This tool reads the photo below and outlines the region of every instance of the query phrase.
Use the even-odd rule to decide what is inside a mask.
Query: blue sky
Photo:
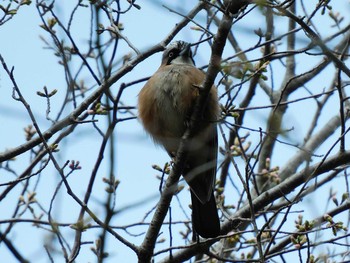
[[[31,6],[23,7],[11,21],[0,27],[0,53],[4,58],[9,67],[14,66],[15,77],[23,95],[30,104],[41,129],[45,130],[52,124],[45,118],[46,102],[35,93],[46,85],[49,90],[57,89],[58,93],[51,99],[53,118],[59,109],[56,105],[61,105],[66,87],[62,67],[58,65],[57,60],[50,50],[43,48],[45,45],[39,36],[48,37],[45,31],[39,27],[41,23],[33,2]],[[151,200],[140,207],[119,214],[112,223],[116,225],[122,225],[137,222],[143,218],[146,210],[150,210],[156,203],[158,195],[159,180],[154,176],[158,173],[151,168],[152,164],[162,165],[170,159],[160,147],[155,146],[145,133],[137,120],[119,123],[116,132],[116,176],[121,182],[117,194],[117,207],[121,208],[149,198]],[[163,9],[159,1],[149,1],[140,2],[141,10],[131,9],[121,20],[125,28],[123,34],[142,51],[161,41],[182,17]],[[61,152],[56,156],[62,165],[66,160],[80,160],[83,169],[79,170],[70,177],[70,182],[77,195],[83,196],[87,180],[95,163],[101,139],[96,130],[87,124],[77,128],[75,135],[60,144]],[[23,105],[12,99],[12,85],[3,70],[0,68],[0,122],[2,126],[0,145],[0,151],[25,143],[23,128],[30,123]],[[48,262],[42,246],[42,239],[48,236],[45,231],[31,227],[27,224],[19,224],[11,237],[25,256],[38,262]],[[257,39],[252,30],[265,27],[263,17],[256,11],[250,17],[239,22],[235,27],[241,38],[241,43],[249,48]],[[67,195],[62,187],[54,204],[56,208],[56,219],[67,223],[76,220],[79,207]],[[142,62],[129,74],[113,86],[112,91],[116,93],[121,83],[150,76],[159,66],[161,54],[159,53]],[[59,179],[51,164],[48,169],[41,177],[37,191],[37,198],[46,208]],[[88,10],[82,11],[77,14],[80,23],[74,23],[72,33],[78,44],[83,50],[88,38],[89,21]],[[94,191],[91,205],[97,215],[104,213],[99,203],[105,199],[104,185],[100,179],[108,174],[108,165],[105,161],[99,171],[99,178]],[[109,238],[108,243],[111,260],[122,260],[126,258],[132,262],[136,260],[135,255],[113,238]],[[295,129],[291,135],[294,141],[300,142],[305,128],[297,116],[307,116],[307,111],[300,112],[295,108],[286,117]],[[0,205],[0,220],[7,218],[12,212],[11,208],[17,200],[20,188]],[[143,84],[142,83],[127,89],[122,101],[128,105],[136,105],[137,95]],[[57,13],[66,23],[71,10],[70,1],[57,2]],[[200,33],[187,28],[181,32],[174,38],[193,42],[197,40]],[[175,3],[169,0],[161,3],[178,10],[180,8],[184,13],[192,7],[192,1],[179,1]],[[263,126],[268,111],[260,111],[248,117],[256,127]],[[83,247],[77,262],[95,262],[89,244]],[[282,165],[296,149],[279,145],[285,154],[274,159],[274,165]],[[17,158],[15,169],[19,173],[27,166],[29,155],[25,154]],[[336,10],[341,11],[344,15],[350,12],[349,1],[340,1],[333,4]],[[207,64],[210,54],[204,48],[196,60],[198,66]],[[5,247],[0,246],[0,258],[6,262],[15,262]],[[173,201],[174,220],[184,218],[175,197]],[[98,231],[91,230],[84,234],[84,241],[94,241],[97,237]],[[130,51],[125,43],[121,42],[120,57]],[[325,36],[334,29],[327,27],[319,27],[321,35]],[[180,192],[178,199],[189,200],[188,190]],[[323,75],[319,79],[319,86],[328,87],[330,80],[325,81]],[[0,183],[15,179],[9,174],[3,174]],[[302,69],[314,61],[299,61],[298,68]],[[93,84],[93,78],[87,73],[83,80],[89,85]],[[74,231],[67,227],[64,231],[68,237],[74,238]],[[146,228],[136,228],[131,231],[135,235],[143,233]],[[255,105],[263,105],[267,100],[262,93],[262,99],[255,101]],[[143,235],[133,238],[136,245],[142,241]],[[99,117],[99,127],[105,127],[104,117]],[[302,41],[306,39],[302,31],[298,35]],[[196,20],[203,22],[204,17],[198,16]],[[310,1],[310,6],[318,1]],[[276,82],[280,76],[275,74]],[[281,48],[285,44],[281,40]],[[125,233],[125,238],[131,238]],[[283,17],[276,20],[283,21]],[[66,39],[61,32],[61,36]],[[327,120],[327,115],[323,118]],[[165,226],[163,231],[167,231]]]

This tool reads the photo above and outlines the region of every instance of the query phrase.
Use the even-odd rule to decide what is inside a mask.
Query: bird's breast
[[[176,151],[180,140],[187,127],[187,122],[195,100],[198,95],[198,88],[204,79],[204,73],[192,66],[188,65],[168,65],[160,68],[149,80],[139,94],[139,116],[144,126],[156,141],[160,143],[170,152]]]
[[[190,78],[186,77],[189,72],[186,72],[186,69],[181,69],[177,67],[171,67],[170,69],[164,72],[159,73],[159,83],[156,94],[158,97],[158,101],[163,109],[172,110],[178,113],[183,114],[187,112],[192,106],[195,93],[195,89],[194,85],[197,83],[193,83]]]
[[[174,137],[181,137],[186,129],[186,122],[189,113],[193,105],[194,98],[193,96],[194,86],[186,76],[186,71],[177,67],[172,67],[167,70],[159,72],[157,84],[155,91],[156,103],[159,110],[159,114],[165,130],[173,133]]]

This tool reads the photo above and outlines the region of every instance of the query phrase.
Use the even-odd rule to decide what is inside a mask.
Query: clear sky
[[[45,86],[50,90],[57,89],[58,93],[52,99],[50,116],[55,117],[63,100],[66,87],[63,71],[52,51],[45,48],[45,44],[40,37],[48,38],[46,32],[39,26],[41,22],[34,4],[23,7],[13,19],[0,27],[0,52],[9,67],[14,66],[14,74],[23,95],[30,104],[40,127],[43,131],[50,127],[51,122],[45,118],[46,104],[44,99],[35,94]],[[115,133],[117,150],[116,163],[116,177],[121,181],[116,198],[117,207],[121,208],[150,199],[140,207],[121,212],[111,224],[124,225],[137,222],[143,218],[146,211],[150,210],[157,202],[159,181],[156,177],[157,173],[150,165],[155,164],[162,165],[170,159],[160,147],[155,146],[145,133],[137,120],[119,123]],[[125,28],[123,34],[142,51],[160,42],[182,18],[166,10],[160,3],[185,13],[193,6],[193,1],[146,1],[140,1],[141,10],[132,9],[121,18]],[[62,165],[66,160],[79,160],[83,168],[72,175],[70,182],[75,192],[82,198],[89,177],[93,168],[102,139],[91,125],[81,125],[74,136],[64,141],[60,146],[62,152],[56,156]],[[0,72],[0,123],[1,127],[0,152],[25,142],[23,128],[30,123],[28,116],[22,104],[12,99],[12,84],[1,67]],[[25,256],[35,262],[49,262],[41,243],[44,238],[48,237],[45,231],[30,227],[28,223],[19,225],[10,237]],[[241,43],[250,47],[257,38],[253,31],[260,27],[264,29],[264,18],[255,10],[250,17],[239,22],[235,28],[242,38]],[[58,221],[69,223],[76,221],[78,207],[66,193],[62,187],[54,204],[58,212],[54,215]],[[60,179],[51,165],[38,182],[37,198],[47,208],[52,194]],[[133,71],[114,85],[113,92],[117,91],[121,83],[150,76],[159,66],[161,54],[156,54],[138,65]],[[89,12],[87,8],[77,14],[78,23],[73,23],[72,33],[78,44],[84,50],[89,32]],[[98,183],[94,189],[91,205],[97,215],[103,213],[100,203],[105,199],[104,185],[100,179],[108,174],[108,164],[104,162],[99,172]],[[127,258],[129,262],[135,262],[135,255],[113,238],[108,238],[108,251],[112,253],[110,262],[120,262]],[[6,198],[5,202],[0,203],[0,221],[10,217],[20,189],[12,193],[13,198]],[[296,117],[301,111],[292,111],[288,116],[293,123],[295,143],[303,139],[297,136],[306,129]],[[127,105],[136,105],[137,95],[143,84],[143,82],[127,90],[122,101]],[[71,1],[56,1],[57,15],[67,22],[71,7]],[[196,41],[200,33],[187,28],[176,36],[176,40],[182,39],[191,42]],[[92,244],[83,246],[77,262],[94,262],[95,260],[90,248]],[[333,3],[335,10],[345,15],[350,13],[349,2],[344,0]],[[25,154],[16,161],[15,169],[19,174],[28,164],[29,155]],[[0,248],[0,262],[16,262],[3,244]],[[250,117],[257,127],[264,124],[267,111],[260,111],[255,115]],[[208,61],[210,54],[203,51],[195,58],[198,66],[205,65]],[[131,233],[136,235],[133,239],[137,245],[142,241],[144,228],[134,228]],[[100,231],[87,231],[84,235],[83,241],[94,241]],[[121,41],[121,49],[117,55],[118,59],[131,50]],[[290,156],[286,154],[274,159],[274,165],[283,164]],[[9,173],[0,176],[0,184],[15,179]],[[174,197],[174,220],[180,214],[177,199]],[[187,190],[179,194],[180,199],[189,201],[189,194]],[[68,227],[64,232],[68,238],[74,238],[74,231]],[[87,74],[84,80],[89,86],[94,83],[91,75]],[[320,27],[322,37],[327,35],[331,28]],[[98,117],[100,127],[105,127],[104,117]],[[327,86],[330,81],[325,83],[321,76],[319,85]],[[261,101],[255,101],[255,105],[261,105],[266,101],[266,97]],[[298,36],[302,42],[306,39],[301,31]],[[305,65],[300,61],[298,66],[302,69]],[[196,20],[201,21],[204,17],[198,16]],[[285,153],[296,150],[288,148]],[[68,41],[66,37],[60,32],[61,37]],[[130,238],[127,234],[120,231],[125,237]],[[281,46],[286,45],[281,40]],[[314,4],[318,1],[309,1]],[[349,22],[349,17],[344,17]],[[278,73],[275,78],[279,78]]]

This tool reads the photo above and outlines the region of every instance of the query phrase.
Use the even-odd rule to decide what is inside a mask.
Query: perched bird
[[[151,135],[155,142],[161,144],[171,157],[175,157],[182,137],[188,126],[195,101],[199,95],[201,86],[205,79],[205,73],[196,67],[192,55],[190,44],[183,41],[176,41],[169,45],[163,54],[161,65],[145,85],[139,94],[138,103],[139,117],[146,131]],[[216,87],[212,86],[208,99],[199,122],[198,129],[191,140],[183,175],[190,188],[192,203],[192,221],[195,232],[204,238],[217,237],[220,233],[220,223],[217,211],[215,198],[213,193],[214,189],[217,161],[217,129],[216,124],[219,113],[219,107]]]

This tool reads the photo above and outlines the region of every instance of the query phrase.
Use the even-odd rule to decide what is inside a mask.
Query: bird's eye
[[[171,58],[174,56],[174,52],[169,52],[168,57]]]

